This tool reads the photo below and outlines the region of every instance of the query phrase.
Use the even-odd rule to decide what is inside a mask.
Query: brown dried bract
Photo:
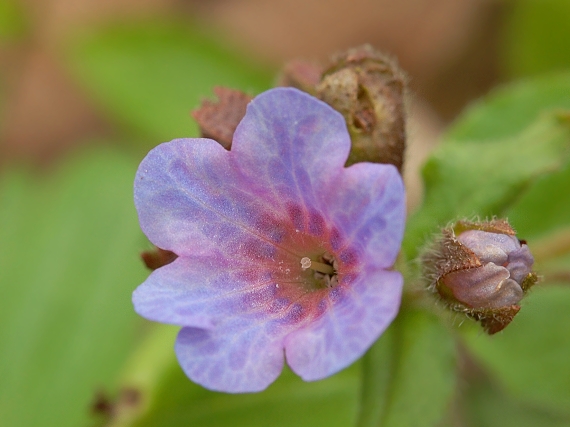
[[[141,252],[141,257],[147,268],[154,270],[171,263],[178,257],[174,252],[166,250],[157,247],[153,250]]]
[[[516,232],[508,222],[507,220],[503,219],[494,218],[489,221],[470,221],[462,220],[457,222],[454,227],[455,234],[459,234],[464,231],[469,230],[477,230],[495,233],[511,235],[516,235]]]
[[[467,315],[475,320],[480,322],[484,330],[490,335],[492,335],[503,330],[507,326],[511,323],[515,316],[519,311],[521,307],[517,305],[513,305],[491,310],[473,310],[467,313]]]
[[[202,137],[214,139],[218,142],[225,148],[229,150],[231,146],[235,129],[245,115],[247,105],[252,99],[252,97],[238,90],[221,87],[214,87],[214,93],[218,96],[218,101],[204,100],[200,108],[192,112],[192,115],[199,125]]]
[[[101,415],[107,417],[112,416],[114,408],[114,403],[110,397],[102,390],[97,390],[95,394],[90,408],[92,413],[97,415]]]
[[[101,390],[97,391],[91,404],[91,412],[95,415],[102,416],[111,426],[113,420],[119,418],[121,413],[137,410],[140,406],[142,401],[142,394],[137,388],[122,388],[118,394],[119,395],[113,398],[105,392]]]
[[[475,254],[468,248],[456,239],[452,231],[448,229],[443,229],[442,232],[443,239],[438,251],[435,251],[429,254],[433,260],[433,265],[436,269],[437,279],[446,274],[455,271],[477,267],[481,266],[481,263]]]

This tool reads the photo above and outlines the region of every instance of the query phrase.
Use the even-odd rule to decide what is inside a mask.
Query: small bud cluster
[[[464,313],[469,317],[481,322],[486,332],[493,334],[502,330],[511,322],[520,309],[519,303],[527,292],[537,281],[537,274],[531,271],[534,260],[525,241],[518,240],[515,232],[506,220],[496,219],[482,222],[460,221],[442,230],[441,237],[421,256],[425,275],[428,280],[428,289],[436,295],[453,311]]]

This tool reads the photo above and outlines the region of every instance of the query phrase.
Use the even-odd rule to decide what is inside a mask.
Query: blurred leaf
[[[561,227],[570,225],[570,164],[566,164],[562,170],[539,178],[536,182],[507,213],[508,217],[516,226],[517,232],[526,239],[529,240],[529,244],[532,250],[533,238],[552,232]]]
[[[261,393],[240,395],[232,395],[209,392],[191,383],[179,369],[172,373],[154,411],[149,412],[148,417],[135,426],[179,426],[198,425],[202,427],[236,426],[259,427],[269,426],[282,427],[294,426],[309,427],[320,425],[345,427],[353,424],[355,416],[358,380],[357,369],[354,367],[323,381],[311,383],[305,383],[287,369],[273,386]]]
[[[48,426],[66,427],[87,425],[92,418],[89,407],[97,390],[108,387],[122,365],[136,336],[135,329],[140,321],[134,313],[130,302],[132,290],[141,282],[145,274],[137,255],[144,243],[137,221],[132,200],[132,182],[136,166],[134,162],[109,150],[100,150],[86,153],[69,161],[55,175],[42,179],[22,170],[7,171],[0,176],[0,313],[0,419],[5,427]]]
[[[570,287],[543,287],[539,286],[524,302],[523,307],[513,322],[503,333],[490,337],[472,329],[464,335],[468,347],[491,373],[496,377],[508,392],[517,399],[530,402],[536,406],[561,412],[566,412],[570,417],[570,368],[568,362],[570,358],[570,334],[568,327],[570,320]]]
[[[404,248],[409,259],[414,258],[426,239],[438,228],[462,216],[467,217],[493,215],[503,215],[512,203],[526,191],[532,181],[547,172],[551,173],[563,166],[568,150],[568,122],[563,117],[569,115],[563,111],[570,111],[570,74],[566,73],[525,80],[496,89],[469,107],[447,131],[439,148],[428,161],[423,172],[426,188],[423,206],[413,214],[408,222]],[[562,120],[555,119],[559,114]]]
[[[534,179],[545,173],[555,171],[563,166],[570,152],[570,115],[566,114],[543,114],[524,131],[512,137],[474,141],[455,141],[447,139],[433,154],[426,164],[423,171],[426,188],[426,192],[423,205],[412,217],[408,224],[405,248],[409,257],[413,258],[426,235],[437,225],[442,226],[459,217],[464,217],[502,215],[528,187]]]
[[[454,343],[451,335],[437,318],[427,312],[402,310],[395,321],[388,330],[371,349],[364,359],[362,409],[358,427],[385,427],[426,427],[440,425],[448,410],[455,386],[456,368]]]
[[[531,78],[499,87],[493,90],[479,100],[473,103],[446,132],[444,139],[445,143],[468,141],[484,141],[490,139],[500,139],[518,134],[528,127],[538,116],[546,111],[570,110],[570,73],[560,73]]]
[[[309,383],[304,382],[288,369],[265,391],[260,393],[235,395],[213,392],[191,382],[182,372],[175,358],[173,347],[176,328],[156,324],[153,332],[134,354],[121,380],[120,389],[136,389],[142,397],[138,408],[118,407],[117,415],[109,427],[143,426],[148,427],[167,426],[171,427],[196,425],[201,427],[238,426],[258,427],[267,426],[305,426],[310,427],[321,425],[345,427],[353,424],[356,414],[360,365],[356,364],[327,380]]]
[[[213,97],[212,87],[219,85],[231,87],[254,93],[267,89],[271,83],[270,73],[252,63],[245,57],[229,47],[224,47],[217,41],[192,28],[191,23],[165,25],[148,23],[131,26],[118,26],[100,31],[89,36],[81,37],[74,44],[69,56],[70,66],[100,104],[118,119],[132,128],[147,135],[149,147],[175,138],[199,136],[197,126],[189,113],[197,107],[204,97]]]
[[[570,2],[566,0],[516,0],[510,2],[510,9],[506,17],[502,50],[500,57],[504,59],[504,67],[508,77],[517,77],[542,73],[553,70],[570,69],[570,10]]]
[[[0,48],[3,43],[7,42],[19,37],[25,32],[27,25],[26,18],[21,3],[16,0],[0,0]]]
[[[538,426],[559,427],[567,427],[570,423],[570,417],[566,417],[560,414],[551,412],[539,405],[535,405],[510,397],[494,384],[484,378],[479,377],[466,388],[466,398],[463,404],[464,408],[464,417],[469,421],[468,425],[472,427],[534,427]]]

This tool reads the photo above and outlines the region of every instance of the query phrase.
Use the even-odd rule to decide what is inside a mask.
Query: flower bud
[[[437,295],[452,311],[461,312],[481,323],[486,332],[493,334],[503,329],[509,324],[520,309],[519,303],[529,288],[537,282],[537,275],[531,270],[534,260],[525,241],[518,240],[515,232],[506,220],[496,220],[477,222],[460,221],[449,227],[442,230],[442,235],[422,257],[422,262],[425,274],[429,281],[428,289]]]
[[[344,115],[352,142],[352,148],[347,164],[365,161],[394,164],[401,172],[405,147],[405,121],[404,94],[407,82],[406,77],[394,59],[375,50],[370,45],[364,45],[339,54],[332,58],[331,65],[324,71],[321,81],[316,89],[318,97]]]

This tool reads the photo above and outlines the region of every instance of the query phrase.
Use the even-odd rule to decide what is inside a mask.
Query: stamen
[[[334,268],[330,265],[320,262],[314,261],[307,257],[303,257],[301,260],[301,266],[303,270],[310,268],[316,271],[327,275],[331,275],[335,274]]]
[[[311,267],[312,261],[307,257],[303,257],[301,260],[301,266],[303,270],[305,270]]]

